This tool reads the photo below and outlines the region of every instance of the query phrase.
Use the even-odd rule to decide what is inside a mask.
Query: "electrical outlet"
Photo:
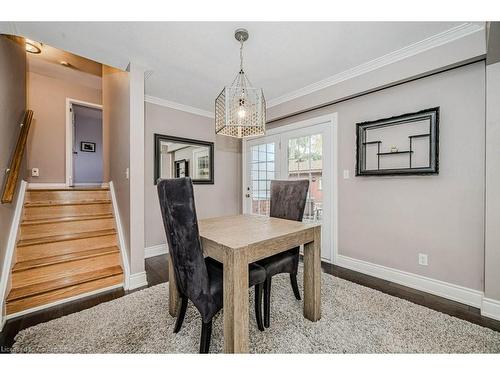
[[[32,168],[31,171],[31,176],[34,177],[39,177],[39,168]]]
[[[418,259],[419,265],[427,266],[428,264],[428,256],[427,254],[419,253],[418,255]]]
[[[349,179],[349,174],[350,176],[349,170],[343,170],[343,178],[345,179]]]

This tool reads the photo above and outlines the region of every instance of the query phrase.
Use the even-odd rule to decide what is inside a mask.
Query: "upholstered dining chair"
[[[270,216],[289,220],[302,221],[306,202],[309,184],[308,180],[275,180],[271,181],[270,202]],[[286,273],[290,274],[290,279],[293,292],[297,300],[301,299],[297,281],[297,277],[299,258],[299,247],[297,247],[256,262],[266,270],[266,280],[264,286],[264,325],[267,329],[270,325],[271,293],[271,280],[274,275],[282,273]]]
[[[187,310],[188,299],[192,302],[199,312],[202,319],[202,327],[200,343],[200,353],[208,353],[210,344],[212,325],[212,319],[223,306],[223,271],[222,264],[211,258],[204,258],[199,234],[192,183],[190,177],[173,179],[159,180],[157,187],[161,211],[171,258],[175,275],[168,275],[175,278],[181,301],[181,305],[173,333],[179,333]],[[259,329],[263,331],[261,302],[263,285],[266,278],[265,270],[259,266],[252,264],[249,271],[249,283],[250,287],[255,285],[255,314]]]

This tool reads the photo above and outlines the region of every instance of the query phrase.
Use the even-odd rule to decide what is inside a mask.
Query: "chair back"
[[[204,258],[200,239],[194,198],[192,181],[189,177],[159,180],[157,187],[162,216],[169,248],[170,258],[172,260],[178,289],[181,294],[193,301],[210,295],[208,274]]]
[[[309,180],[273,180],[271,183],[270,210],[270,216],[273,217],[297,221],[302,221],[306,203]]]

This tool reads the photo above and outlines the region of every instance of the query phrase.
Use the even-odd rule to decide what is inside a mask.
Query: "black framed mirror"
[[[214,143],[205,141],[171,136],[159,134],[154,134],[155,149],[154,184],[156,184],[159,178],[165,179],[170,178],[191,177],[193,184],[214,184]]]

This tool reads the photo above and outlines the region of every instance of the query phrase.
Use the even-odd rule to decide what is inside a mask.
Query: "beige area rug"
[[[279,275],[273,278],[271,327],[264,332],[258,331],[253,312],[253,288],[250,294],[250,352],[255,353],[495,353],[500,353],[500,333],[432,310],[354,283],[322,273],[322,319],[314,324],[302,316],[302,301],[296,301],[291,290],[288,275]],[[12,352],[39,353],[197,353],[199,346],[201,320],[196,309],[190,303],[182,329],[177,335],[172,332],[176,320],[168,315],[168,284],[165,283],[127,295],[121,298],[101,304],[92,308],[23,330],[16,337]],[[223,351],[222,312],[215,317],[210,351],[217,354]]]

